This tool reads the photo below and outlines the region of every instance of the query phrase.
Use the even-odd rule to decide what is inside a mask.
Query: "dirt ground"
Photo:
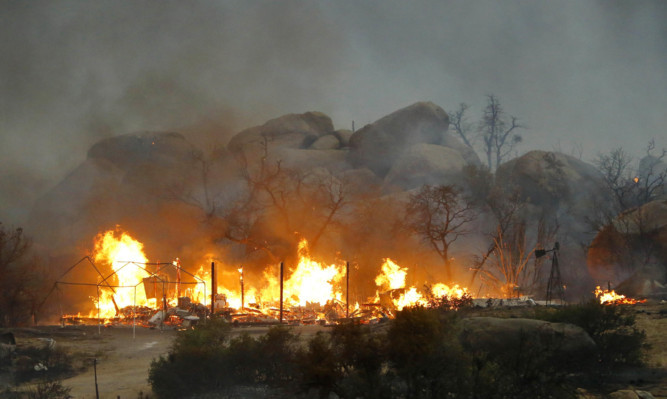
[[[146,395],[152,392],[147,380],[151,361],[161,355],[166,354],[177,332],[172,329],[149,329],[137,327],[134,338],[132,327],[118,327],[102,328],[99,335],[97,327],[78,327],[70,330],[78,332],[73,334],[63,334],[54,337],[59,346],[88,359],[86,371],[73,377],[63,380],[63,385],[71,388],[71,395],[76,399],[86,399],[95,398],[95,378],[92,357],[97,359],[97,382],[100,399],[138,399],[140,394]],[[304,341],[325,327],[318,326],[299,326],[298,331]],[[240,327],[232,330],[232,334],[247,332],[251,335],[261,335],[267,331],[268,327]]]
[[[636,386],[640,389],[651,392],[656,399],[662,398],[667,399],[667,302],[663,301],[659,302],[655,301],[648,303],[635,305],[636,313],[636,324],[638,328],[646,333],[647,340],[651,347],[648,351],[646,360],[648,368],[653,369],[647,377],[633,378],[629,378],[628,383]]]
[[[63,381],[63,385],[71,388],[71,395],[76,399],[86,399],[95,398],[95,380],[92,358],[97,359],[97,373],[99,394],[101,399],[138,399],[141,393],[150,395],[151,390],[147,380],[149,367],[152,360],[167,353],[177,331],[170,329],[149,329],[137,327],[135,337],[131,327],[117,327],[102,328],[100,335],[96,326],[78,326],[65,328],[51,327],[17,330],[15,334],[19,345],[32,345],[39,344],[39,339],[45,337],[53,338],[58,346],[74,354],[85,368],[83,372]],[[646,332],[651,348],[648,353],[647,364],[653,371],[643,375],[628,375],[626,385],[651,392],[655,398],[667,398],[667,303],[654,302],[635,306],[638,327]],[[301,326],[296,328],[304,342],[317,332],[328,328],[317,326]],[[267,327],[240,327],[233,329],[233,333],[247,332],[254,336],[267,332]]]

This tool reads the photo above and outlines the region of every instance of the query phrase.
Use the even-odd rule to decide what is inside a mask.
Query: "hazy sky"
[[[25,205],[56,183],[85,158],[87,149],[100,138],[145,130],[180,130],[185,127],[216,133],[220,142],[233,132],[284,114],[318,110],[331,116],[337,128],[349,128],[353,119],[359,127],[416,101],[428,100],[450,111],[462,101],[471,104],[472,117],[477,118],[489,93],[499,96],[506,111],[520,118],[530,129],[525,131],[521,152],[536,148],[569,152],[582,148],[585,161],[597,153],[621,146],[637,157],[652,137],[660,147],[667,146],[667,1],[558,0],[534,1],[463,0],[459,1],[247,1],[36,1],[0,0],[0,214],[19,221]]]

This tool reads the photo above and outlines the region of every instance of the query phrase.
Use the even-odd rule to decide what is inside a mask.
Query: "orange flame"
[[[147,260],[143,252],[143,244],[135,240],[127,233],[110,230],[96,237],[94,256],[95,262],[108,265],[115,273],[105,282],[114,288],[105,287],[104,282],[101,286],[100,303],[95,306],[99,306],[100,316],[106,318],[116,316],[116,304],[119,309],[130,305],[145,306],[149,305],[144,290],[137,287],[149,274],[143,267]]]
[[[378,287],[384,290],[404,290],[396,296],[392,296],[392,301],[397,310],[401,310],[406,307],[415,306],[424,306],[428,305],[428,300],[413,286],[409,288],[405,288],[405,280],[408,272],[408,268],[402,268],[390,259],[386,258],[381,268],[381,273],[376,277],[375,282]],[[467,289],[454,285],[451,289],[448,285],[441,283],[437,283],[431,287],[432,295],[437,298],[446,297],[459,299],[468,294]],[[376,302],[379,302],[379,292],[376,295]]]
[[[600,286],[597,286],[594,292],[597,299],[598,298],[601,304],[610,304],[608,305],[617,304],[632,304],[643,303],[647,301],[645,299],[641,300],[627,298],[623,295],[618,294],[613,290],[602,290]]]

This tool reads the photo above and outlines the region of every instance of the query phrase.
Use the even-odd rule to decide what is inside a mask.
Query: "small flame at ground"
[[[399,311],[406,307],[417,306],[428,306],[428,299],[414,287],[406,288],[405,279],[409,269],[401,267],[390,259],[386,258],[381,268],[381,273],[376,277],[375,282],[378,287],[386,291],[401,290],[403,291],[397,295],[391,296],[391,300],[395,308]],[[437,283],[431,287],[431,293],[434,298],[439,298],[446,297],[454,299],[461,299],[464,295],[468,295],[467,289],[461,288],[457,285],[450,288],[447,284]],[[379,293],[376,293],[376,302],[380,302]]]
[[[594,292],[597,299],[598,298],[601,304],[632,304],[643,303],[647,301],[645,299],[641,300],[631,299],[633,298],[627,298],[623,295],[618,294],[613,290],[602,290],[600,286],[597,286]]]

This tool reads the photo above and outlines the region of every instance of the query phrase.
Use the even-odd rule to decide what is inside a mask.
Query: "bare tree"
[[[471,285],[478,276],[487,284],[497,289],[507,297],[511,297],[521,292],[530,292],[539,284],[543,260],[535,259],[533,255],[536,249],[543,248],[546,243],[552,241],[558,231],[559,225],[557,220],[549,224],[546,217],[543,213],[531,227],[527,221],[532,219],[525,215],[525,204],[521,201],[519,193],[515,191],[507,195],[496,193],[490,196],[489,207],[496,220],[495,230],[488,235],[490,243],[486,251],[481,254],[476,260],[471,281]],[[537,235],[534,240],[527,238],[533,234]]]
[[[638,206],[652,201],[661,197],[665,194],[665,183],[667,176],[667,167],[663,161],[667,155],[667,149],[663,148],[658,156],[653,154],[655,147],[655,140],[653,139],[647,144],[646,155],[640,162],[637,176],[633,179],[636,189],[636,201]]]
[[[449,112],[450,120],[450,125],[463,141],[469,148],[473,149],[473,138],[471,138],[472,124],[468,122],[468,118],[466,114],[470,106],[465,103],[460,103],[459,108],[455,111]]]
[[[268,154],[267,138],[262,142],[263,154],[254,165],[250,165],[243,154],[239,155],[240,172],[245,185],[244,194],[225,212],[223,217],[227,223],[225,237],[235,242],[249,245],[253,248],[268,250],[271,245],[266,236],[255,228],[260,225],[271,226],[284,241],[288,237],[305,237],[309,242],[309,246],[312,251],[327,230],[336,224],[338,216],[348,203],[347,182],[325,173],[284,168],[281,161],[270,161]]]
[[[632,189],[632,173],[630,167],[632,159],[623,149],[619,147],[606,154],[599,154],[593,162],[601,172],[605,183],[612,192],[619,207],[615,210],[616,212],[627,209],[631,206],[630,193]]]
[[[631,167],[632,159],[622,148],[617,148],[605,154],[599,154],[593,162],[602,173],[606,186],[612,191],[617,207],[612,210],[614,216],[621,212],[647,203],[659,198],[664,195],[667,176],[667,169],[662,161],[667,155],[667,150],[663,148],[659,155],[654,155],[655,141],[651,140],[647,146],[646,155],[640,163],[637,172]]]
[[[515,148],[522,140],[522,136],[516,133],[517,129],[525,128],[516,117],[506,114],[501,105],[499,98],[492,94],[487,96],[487,104],[483,112],[483,116],[480,122],[478,129],[483,141],[483,151],[486,156],[489,169],[494,170],[510,155]]]
[[[468,226],[476,217],[472,206],[460,193],[457,189],[451,186],[436,186],[424,185],[417,193],[411,196],[407,208],[407,224],[413,231],[433,248],[444,261],[445,270],[448,280],[452,278],[450,251],[451,244],[459,238],[469,233]]]

